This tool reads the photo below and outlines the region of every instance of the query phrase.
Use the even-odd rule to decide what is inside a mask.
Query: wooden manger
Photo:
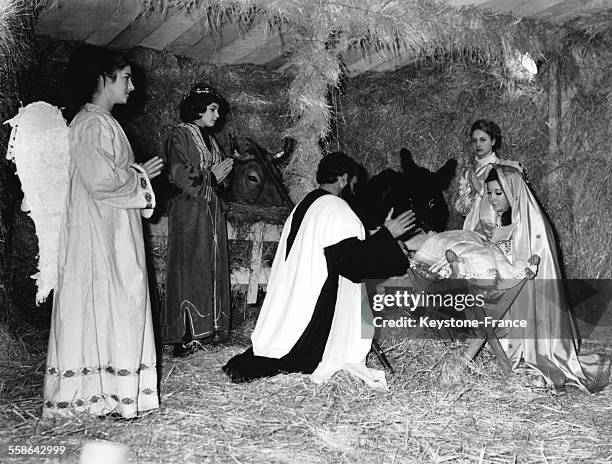
[[[503,319],[527,282],[535,277],[534,272],[527,272],[527,276],[520,280],[516,281],[514,285],[502,289],[491,286],[489,281],[484,285],[476,281],[462,279],[458,280],[432,280],[432,276],[417,272],[411,268],[404,276],[391,278],[379,283],[376,290],[378,294],[384,294],[387,287],[397,287],[432,293],[456,292],[461,291],[466,294],[481,295],[483,302],[483,306],[475,305],[466,310],[474,320],[478,321],[478,326],[475,330],[477,335],[473,338],[464,352],[464,356],[468,361],[472,361],[487,342],[505,375],[512,375],[512,366],[500,342],[495,329],[492,325],[487,323],[487,318]],[[457,255],[449,249],[446,253],[446,258],[451,264],[457,259]],[[540,258],[534,254],[530,259],[530,264],[539,265]],[[376,353],[382,361],[385,352],[377,345]],[[434,308],[428,313],[439,316],[444,313]],[[393,373],[392,368],[385,357],[383,365]]]

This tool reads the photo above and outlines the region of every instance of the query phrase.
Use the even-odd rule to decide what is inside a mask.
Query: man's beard
[[[346,201],[349,205],[352,205],[355,198],[355,193],[353,187],[352,189],[350,184],[347,184],[341,191],[340,193],[340,197]]]

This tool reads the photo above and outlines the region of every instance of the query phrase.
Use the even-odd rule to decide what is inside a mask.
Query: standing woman
[[[131,78],[131,68],[126,58],[118,52],[86,46],[75,51],[69,64],[69,74],[76,92],[85,104],[70,125],[69,141],[70,151],[70,184],[60,237],[58,283],[54,296],[44,389],[43,418],[68,417],[80,413],[100,416],[112,413],[124,418],[133,418],[140,412],[158,408],[156,357],[145,257],[141,216],[150,217],[156,201],[149,181],[161,172],[163,161],[156,156],[142,165],[134,164],[134,155],[124,131],[110,113],[116,104],[125,104],[134,88]]]
[[[168,214],[169,233],[165,307],[162,311],[161,326],[163,344],[174,344],[174,356],[183,356],[191,353],[195,347],[194,341],[200,343],[219,342],[228,338],[230,318],[230,290],[226,222],[225,217],[226,205],[219,195],[219,190],[232,169],[233,160],[224,158],[212,132],[217,121],[227,110],[227,102],[215,89],[206,84],[197,84],[179,105],[180,118],[183,122],[172,128],[166,147],[170,181],[174,188],[174,193],[170,200]]]
[[[464,169],[459,182],[459,195],[455,203],[455,209],[463,216],[467,216],[473,208],[478,206],[485,192],[485,179],[492,164],[502,164],[512,166],[522,172],[522,167],[520,163],[510,160],[500,159],[497,155],[502,145],[502,135],[499,126],[493,121],[481,119],[474,122],[470,130],[471,142],[475,157],[472,163]]]

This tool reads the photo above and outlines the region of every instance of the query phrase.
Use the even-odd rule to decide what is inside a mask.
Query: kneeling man
[[[384,278],[405,273],[409,262],[395,239],[414,227],[414,215],[410,210],[391,220],[390,213],[384,226],[366,239],[362,223],[344,199],[352,193],[357,180],[358,166],[354,160],[345,154],[337,152],[325,156],[319,164],[316,179],[320,186],[309,194],[294,208],[283,229],[273,264],[265,298],[252,337],[252,347],[231,359],[223,368],[233,382],[245,382],[282,373],[298,372],[310,374],[313,381],[320,382],[342,369],[349,371],[374,387],[386,388],[384,373],[365,366],[365,359],[370,349],[373,334],[372,314],[360,281],[367,278]]]

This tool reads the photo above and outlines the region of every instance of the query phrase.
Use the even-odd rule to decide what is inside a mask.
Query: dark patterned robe
[[[206,146],[199,127],[193,124],[180,124],[172,129],[166,147],[170,181],[175,191],[170,200],[168,212],[168,253],[165,304],[161,314],[162,343],[173,344],[191,340],[211,341],[213,336],[220,340],[229,336],[230,301],[230,291],[226,221],[224,215],[226,208],[224,201],[218,196],[210,167],[222,160],[223,155],[212,136],[210,151]]]

